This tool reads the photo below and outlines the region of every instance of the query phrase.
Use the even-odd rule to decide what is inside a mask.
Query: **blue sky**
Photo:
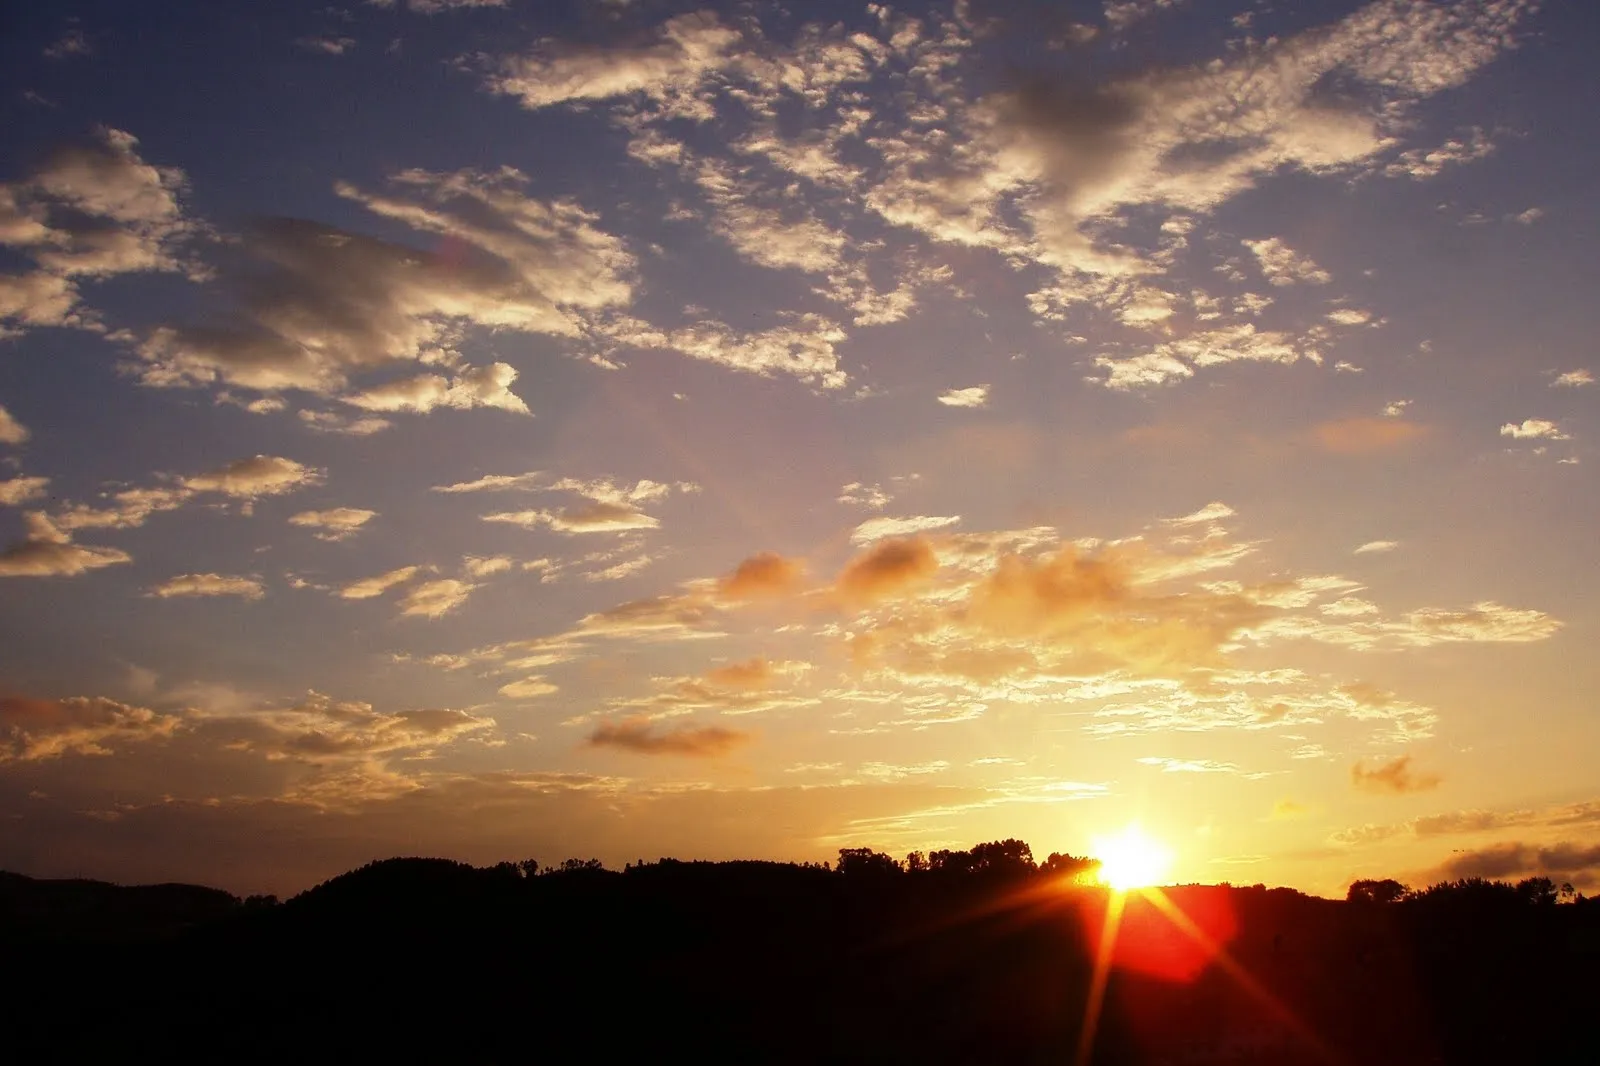
[[[848,844],[902,852],[1010,835],[1077,852],[1133,821],[1170,844],[1181,879],[1279,882],[1334,894],[1358,876],[1596,875],[1594,560],[1594,377],[1592,11],[1562,3],[966,3],[929,6],[401,1],[347,5],[71,5],[7,14],[0,102],[9,131],[0,170],[0,806],[17,827],[0,865],[30,871],[290,889],[380,854],[821,858]]]

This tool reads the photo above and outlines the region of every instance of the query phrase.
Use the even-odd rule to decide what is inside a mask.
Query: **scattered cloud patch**
[[[989,398],[990,386],[985,384],[970,387],[950,389],[937,397],[939,403],[946,406],[966,408],[978,408],[986,406]]]
[[[1367,768],[1364,762],[1357,762],[1351,769],[1352,784],[1358,790],[1383,794],[1403,794],[1433,790],[1440,784],[1441,778],[1434,774],[1413,771],[1411,756],[1400,756],[1392,760]]]

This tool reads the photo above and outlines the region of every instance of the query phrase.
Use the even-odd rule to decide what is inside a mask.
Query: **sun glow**
[[[1158,884],[1167,874],[1172,862],[1172,853],[1168,848],[1144,833],[1134,824],[1114,836],[1095,838],[1094,843],[1094,854],[1100,861],[1099,878],[1101,882],[1118,891],[1143,888]]]

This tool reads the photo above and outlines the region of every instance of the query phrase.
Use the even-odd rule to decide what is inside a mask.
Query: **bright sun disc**
[[[1095,839],[1095,853],[1100,861],[1099,878],[1101,882],[1118,891],[1148,887],[1160,883],[1170,867],[1172,856],[1168,849],[1142,832],[1137,826],[1131,826],[1115,836]]]

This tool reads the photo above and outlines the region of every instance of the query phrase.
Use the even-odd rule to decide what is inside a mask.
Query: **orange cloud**
[[[1364,762],[1358,762],[1351,769],[1352,784],[1358,789],[1378,793],[1402,794],[1432,790],[1439,785],[1441,778],[1433,774],[1414,774],[1411,769],[1412,757],[1407,755],[1379,765],[1370,770],[1365,768]]]
[[[1128,596],[1127,580],[1122,567],[1114,560],[1082,557],[1069,545],[1053,555],[1035,561],[1012,555],[1001,558],[995,571],[974,592],[968,617],[980,626],[1009,635],[1030,635],[1052,632],[1064,622],[1077,621],[1090,611],[1120,602]]]
[[[621,722],[601,722],[587,740],[590,747],[611,747],[640,754],[657,755],[662,754],[698,757],[718,757],[749,741],[751,734],[718,726],[696,727],[686,726],[657,730],[647,718],[628,718]]]
[[[773,669],[766,657],[756,657],[749,660],[727,664],[707,671],[703,678],[708,682],[719,687],[745,689],[762,689],[769,686],[773,678]]]
[[[724,599],[742,600],[781,597],[797,591],[803,578],[803,568],[798,561],[787,559],[774,552],[762,552],[744,559],[732,574],[723,579],[719,585],[719,592]]]
[[[1396,418],[1351,418],[1320,423],[1312,431],[1313,440],[1324,450],[1335,454],[1350,455],[1372,454],[1397,449],[1427,434],[1428,427]]]
[[[872,602],[904,590],[933,576],[938,569],[938,560],[931,546],[925,538],[913,537],[881,541],[849,562],[836,580],[836,591],[842,599],[858,602]]]

